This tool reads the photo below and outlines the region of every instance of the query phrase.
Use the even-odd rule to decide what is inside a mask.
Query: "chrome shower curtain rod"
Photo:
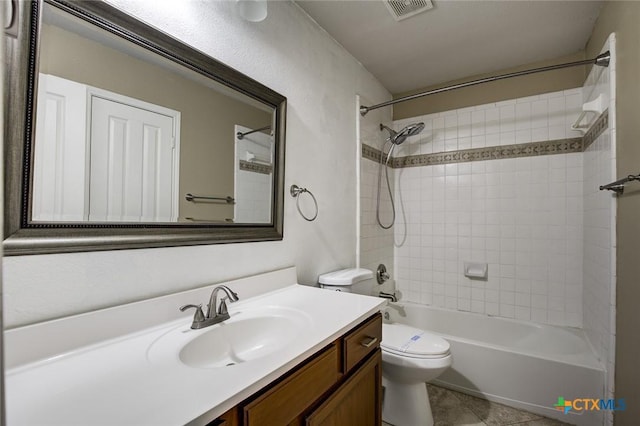
[[[264,127],[250,131],[242,133],[243,132],[237,132],[237,139],[242,139],[246,136],[254,133],[266,130],[270,130],[271,128],[271,126],[269,125]]]
[[[590,65],[592,64],[604,67],[609,66],[610,56],[610,52],[606,51],[595,58],[586,60],[567,63],[526,70],[494,76],[457,84],[415,94],[403,97],[371,106],[360,106],[360,113],[363,117],[370,111],[383,107],[415,99],[426,96],[471,86],[500,80],[515,77],[560,69],[584,65]]]

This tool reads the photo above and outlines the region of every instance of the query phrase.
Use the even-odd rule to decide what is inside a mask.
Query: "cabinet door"
[[[365,425],[381,425],[381,397],[382,389],[381,385],[382,375],[381,352],[378,348],[368,361],[360,368],[317,409],[306,418],[306,426],[342,426]]]
[[[206,426],[238,426],[239,424],[238,414],[239,414],[237,406],[235,407],[225,413],[215,420],[207,424]]]

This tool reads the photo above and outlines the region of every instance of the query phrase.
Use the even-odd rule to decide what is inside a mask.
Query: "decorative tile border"
[[[568,153],[582,152],[582,142],[581,138],[568,139],[500,146],[455,151],[432,154],[409,156],[393,159],[393,168],[413,167],[432,165],[445,164],[513,158]]]
[[[587,133],[582,137],[583,143],[583,150],[585,150],[608,128],[608,124],[609,114],[607,109],[602,113],[591,127]]]
[[[602,132],[608,128],[608,110],[605,110],[582,138],[574,138],[490,147],[409,156],[393,158],[390,164],[393,168],[415,167],[466,162],[513,158],[583,152]],[[362,144],[362,157],[380,163],[381,151],[366,144]]]
[[[373,161],[378,163],[381,161],[380,159],[382,155],[381,151],[368,145],[364,144],[362,144],[362,157]],[[393,166],[393,162],[391,162],[392,167]]]
[[[239,160],[239,170],[264,174],[272,174],[272,166],[270,165],[256,163],[243,160]]]

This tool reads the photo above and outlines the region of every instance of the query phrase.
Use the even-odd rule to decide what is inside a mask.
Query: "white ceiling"
[[[504,1],[487,1],[433,0],[434,9],[399,22],[393,18],[381,0],[296,0],[298,4],[321,26],[356,58],[393,94],[405,92],[448,81],[571,54],[583,50],[589,38],[603,1],[544,1],[536,0]]]

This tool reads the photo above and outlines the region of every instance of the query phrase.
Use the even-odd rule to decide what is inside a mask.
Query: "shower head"
[[[422,121],[418,123],[413,123],[408,125],[398,132],[393,138],[393,143],[398,145],[404,142],[408,137],[413,136],[420,133],[424,129],[425,125]]]
[[[389,139],[393,144],[398,145],[402,144],[408,137],[413,136],[419,133],[423,130],[425,126],[423,122],[419,122],[417,123],[413,123],[406,126],[398,132],[397,132],[382,124],[380,124],[380,131],[385,129],[390,133]]]

